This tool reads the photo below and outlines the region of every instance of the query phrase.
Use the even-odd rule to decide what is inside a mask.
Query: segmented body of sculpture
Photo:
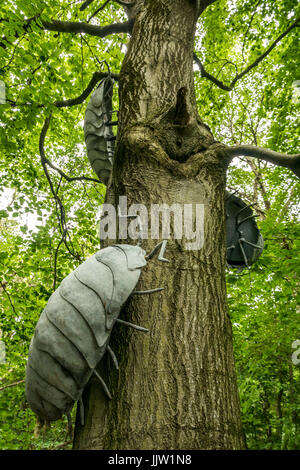
[[[93,373],[98,377],[107,396],[112,398],[107,386],[96,370],[96,368],[106,351],[110,354],[117,369],[118,363],[115,355],[109,346],[110,335],[116,321],[144,332],[148,330],[118,318],[121,308],[131,294],[150,294],[164,289],[158,288],[146,291],[133,291],[141,275],[141,270],[160,248],[159,261],[167,261],[163,256],[167,241],[162,241],[148,256],[140,246],[122,245],[115,245],[100,250],[67,276],[50,298],[38,321],[30,346],[26,372],[26,396],[31,408],[42,421],[54,421],[66,414],[70,425],[70,413],[75,402],[79,399],[82,424],[84,420],[84,412],[81,397],[84,389]]]
[[[112,101],[114,80],[109,76],[102,80],[91,96],[90,100],[86,109],[84,124],[84,133],[87,150],[87,155],[92,168],[97,175],[100,181],[107,184],[112,168],[114,148],[114,142],[115,138],[111,127],[116,123],[111,121],[113,112],[112,107]]]
[[[264,243],[263,238],[257,226],[253,212],[251,208],[254,204],[247,205],[239,198],[234,195],[235,194],[226,193],[226,201],[225,205],[226,213],[226,226],[227,262],[230,267],[242,269],[250,266],[257,261],[263,251]]]

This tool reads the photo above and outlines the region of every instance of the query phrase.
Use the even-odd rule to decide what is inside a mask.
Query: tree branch
[[[71,439],[66,441],[65,442],[54,447],[52,450],[58,450],[68,446],[68,445],[72,444],[73,440]]]
[[[49,127],[50,123],[51,116],[48,118],[46,118],[43,128],[41,133],[39,146],[41,159],[42,164],[45,170],[45,165],[47,165],[58,173],[69,182],[74,181],[84,181],[82,180],[98,183],[102,183],[98,180],[94,178],[84,176],[76,177],[70,177],[67,175],[60,169],[54,165],[53,165],[51,161],[46,158],[44,150],[44,142],[47,131]],[[54,196],[54,189],[52,185],[52,192]],[[47,176],[49,176],[47,170],[46,175]],[[50,184],[49,177],[48,179],[48,180]]]
[[[10,304],[15,315],[17,316],[17,312],[16,311],[10,295],[6,289],[6,285],[3,281],[0,285],[4,291],[8,298]]]
[[[202,63],[196,54],[197,53],[193,53],[193,58],[195,62],[196,62],[200,69],[201,77],[206,78],[213,82],[215,84],[220,88],[226,91],[231,91],[232,89],[231,87],[226,85],[215,77],[206,71]]]
[[[71,22],[54,20],[51,22],[41,21],[42,24],[45,30],[58,32],[69,33],[76,33],[74,34],[84,33],[102,38],[112,34],[119,33],[130,33],[133,23],[132,21],[128,21],[123,23],[115,23],[105,26],[99,26],[88,24],[89,23]]]
[[[80,11],[84,11],[94,0],[85,0],[83,4],[81,5],[80,10]]]
[[[261,0],[258,0],[253,12],[249,23],[244,36],[243,42],[241,56],[242,54],[243,62],[244,60],[244,49],[247,35],[249,31],[251,26],[258,7],[261,2]]]
[[[240,73],[236,75],[229,85],[227,85],[222,82],[205,70],[205,69],[199,58],[197,56],[195,52],[193,55],[194,60],[200,68],[201,77],[207,78],[215,84],[220,88],[226,91],[231,91],[235,85],[237,81],[258,65],[275,47],[291,30],[297,26],[300,21],[300,17],[299,17],[274,41],[264,53],[259,56],[256,60]]]
[[[110,75],[113,79],[118,80],[120,75],[112,73],[110,74],[107,72],[94,72],[93,76],[88,85],[81,95],[76,98],[71,99],[62,101],[56,101],[54,104],[57,108],[74,106],[80,104],[85,101],[97,83],[102,79]]]
[[[19,384],[24,383],[24,379],[13,383],[0,387],[0,391],[1,391],[7,388],[15,386]]]
[[[300,154],[289,155],[276,152],[271,150],[250,145],[239,145],[231,147],[226,145],[226,153],[232,158],[239,156],[244,156],[258,158],[276,165],[284,167],[289,169],[294,172],[294,174],[300,179]]]
[[[58,194],[58,189],[56,192],[55,190],[47,168],[48,160],[45,155],[44,144],[46,135],[50,125],[51,117],[51,113],[45,120],[40,136],[39,143],[39,150],[41,159],[41,163],[48,181],[52,194],[53,194],[56,206],[58,205],[60,210],[59,223],[61,230],[63,241],[67,249],[72,256],[81,262],[81,258],[79,254],[73,253],[70,249],[66,240],[66,234],[68,233],[68,229],[65,216],[65,210],[62,202]]]
[[[266,189],[265,188],[263,180],[263,177],[260,171],[259,164],[257,165],[250,157],[246,157],[246,161],[250,166],[254,174],[255,178],[254,183],[256,187],[260,190],[261,195],[264,202],[265,208],[268,212],[269,208],[270,210],[271,204],[268,198]]]
[[[87,21],[88,24],[94,16],[95,17],[100,11],[101,11],[109,4],[110,0],[106,0],[95,12],[91,15]]]
[[[50,22],[44,21],[40,18],[41,13],[31,18],[26,20],[23,26],[24,33],[28,31],[32,22],[39,20],[37,25],[45,30],[50,31],[68,33],[72,33],[76,34],[83,33],[102,38],[112,34],[119,33],[130,33],[132,29],[133,23],[133,19],[123,23],[114,23],[109,25],[103,26],[97,26],[82,22],[73,22],[54,20]],[[7,41],[6,37],[2,37],[2,39],[0,43],[0,47],[6,49],[6,44],[2,41]],[[15,38],[17,38],[21,35],[17,31],[15,34]],[[3,21],[8,21],[7,19],[3,19]]]
[[[84,176],[76,177],[70,177],[67,175],[60,169],[54,165],[53,166],[52,162],[45,157],[43,159],[46,164],[51,168],[57,172],[64,178],[69,182],[74,181],[89,181],[97,183],[101,183],[100,180],[98,180],[94,178]]]
[[[97,83],[102,79],[110,75],[114,80],[119,80],[119,74],[104,72],[100,72],[96,71],[93,75],[89,83],[84,91],[78,97],[66,100],[60,100],[53,103],[57,108],[68,107],[74,106],[83,103],[89,95]],[[31,105],[34,103],[25,103],[19,104],[16,102],[8,99],[7,101],[13,106],[18,106]],[[45,107],[42,104],[37,107]]]
[[[61,239],[58,244],[55,251],[54,260],[54,270],[53,287],[53,291],[57,290],[56,289],[57,275],[57,262],[59,249],[61,245],[64,241],[67,233],[67,229],[66,227],[62,235]]]
[[[265,52],[261,55],[250,65],[233,79],[230,86],[233,88],[236,82],[246,74],[260,63],[275,47],[292,29],[296,27],[300,20],[299,16],[292,25],[283,32],[271,45]]]
[[[208,6],[216,2],[218,0],[196,0],[197,2],[197,10],[198,18],[201,15]]]

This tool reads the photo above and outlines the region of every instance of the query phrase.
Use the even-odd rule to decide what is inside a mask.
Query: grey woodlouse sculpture
[[[114,80],[109,76],[100,82],[100,84],[92,94],[86,109],[84,124],[84,133],[87,150],[87,155],[93,170],[97,175],[99,179],[102,183],[107,184],[112,168],[114,148],[114,143],[115,137],[112,130],[114,124],[111,120],[112,114],[112,100]]]
[[[144,332],[149,330],[117,318],[122,306],[131,294],[150,294],[164,289],[158,288],[146,291],[133,291],[141,275],[141,270],[160,248],[159,261],[169,261],[162,257],[166,246],[166,241],[162,241],[149,255],[139,246],[125,245],[114,245],[100,250],[67,276],[50,298],[38,321],[30,346],[25,379],[26,396],[31,408],[41,420],[54,421],[66,414],[70,426],[70,413],[75,402],[79,400],[82,425],[84,421],[84,412],[81,397],[86,385],[93,373],[98,377],[107,396],[111,398],[108,387],[95,369],[107,350],[118,369],[118,363],[116,357],[108,344],[113,327],[116,322],[129,326]]]
[[[257,226],[253,212],[251,208],[254,204],[247,205],[239,198],[233,194],[226,193],[226,202],[225,206],[226,210],[226,226],[227,262],[230,267],[242,269],[250,266],[255,263],[260,256],[263,250],[264,244],[263,238]]]

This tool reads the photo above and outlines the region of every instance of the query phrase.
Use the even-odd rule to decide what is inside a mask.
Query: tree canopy
[[[6,362],[0,365],[0,449],[55,448],[65,441],[66,423],[58,423],[35,439],[33,435],[35,419],[24,398],[24,376],[29,344],[38,318],[50,295],[68,273],[99,248],[99,209],[105,197],[105,186],[98,181],[89,166],[84,144],[83,119],[88,97],[103,76],[110,72],[117,82],[132,25],[120,1],[92,2],[59,0],[49,1],[3,0],[0,6],[0,79],[5,84],[6,100],[0,107],[0,201],[0,339],[6,345]],[[296,160],[292,170],[236,153],[228,173],[227,189],[249,203],[255,203],[259,226],[265,241],[264,253],[251,270],[239,273],[229,270],[227,276],[228,299],[233,326],[235,354],[245,435],[249,449],[299,449],[299,365],[292,362],[293,342],[299,338],[299,231],[297,207],[300,195]],[[293,155],[299,153],[298,113],[299,103],[298,31],[300,23],[299,6],[297,0],[219,0],[212,3],[199,18],[195,43],[194,66],[195,92],[199,114],[220,142],[232,147],[247,145]],[[115,86],[113,105],[118,110],[118,94]]]

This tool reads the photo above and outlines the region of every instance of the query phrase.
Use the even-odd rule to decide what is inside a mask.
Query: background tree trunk
[[[122,68],[120,80],[120,120],[115,158],[113,180],[107,191],[107,201],[117,205],[119,196],[127,196],[128,204],[143,203],[150,211],[150,204],[205,204],[204,247],[197,251],[185,250],[185,240],[169,239],[165,255],[171,263],[161,263],[153,258],[143,270],[138,288],[143,289],[163,286],[166,290],[151,296],[136,296],[128,301],[120,317],[149,328],[149,335],[116,325],[113,331],[111,345],[120,360],[120,370],[116,372],[108,356],[101,362],[100,369],[113,395],[113,399],[109,402],[98,383],[92,380],[85,391],[84,398],[86,418],[85,426],[81,427],[77,418],[74,447],[78,449],[240,449],[244,447],[233,355],[231,326],[226,307],[224,190],[228,160],[221,144],[216,143],[211,133],[198,116],[194,96],[192,59],[194,34],[197,17],[196,2],[185,0],[146,0],[137,2],[137,14],[131,40]],[[154,246],[155,241],[148,239],[142,246],[148,251]]]

